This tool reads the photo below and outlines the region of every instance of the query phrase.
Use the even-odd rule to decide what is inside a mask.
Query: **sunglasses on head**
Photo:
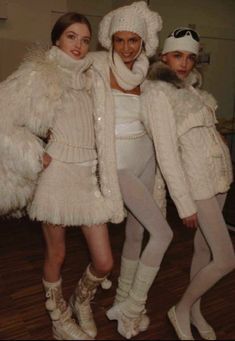
[[[169,37],[172,36],[176,38],[179,38],[184,37],[188,35],[192,37],[195,41],[199,42],[199,36],[194,30],[186,28],[181,28],[183,29],[177,29],[170,34]]]

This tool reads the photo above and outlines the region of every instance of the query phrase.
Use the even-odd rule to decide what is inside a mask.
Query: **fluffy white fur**
[[[57,64],[55,60],[48,58],[48,53],[39,49],[31,53],[25,60],[16,72],[0,85],[0,189],[1,193],[0,208],[0,215],[11,214],[19,216],[32,201],[39,174],[42,169],[42,156],[44,152],[43,144],[41,139],[46,137],[49,129],[53,126],[53,122],[63,96],[63,92],[71,85],[70,75],[63,71]],[[115,223],[120,223],[124,217],[123,204],[119,187],[114,159],[114,119],[107,108],[97,105],[95,109],[94,118],[96,141],[99,169],[99,185],[107,207],[107,211],[112,213],[109,220]],[[100,99],[106,97],[102,90],[94,88],[92,92],[94,96],[95,103],[100,103]],[[96,87],[100,87],[96,82],[92,82]]]
[[[42,142],[38,137],[45,137],[52,123],[55,114],[59,90],[58,76],[55,67],[51,61],[47,60],[45,52],[41,52],[40,59],[37,53],[27,60],[22,63],[18,70],[14,73],[0,85],[0,119],[1,123],[0,128],[0,189],[1,193],[0,210],[1,215],[24,209],[29,201],[32,197],[38,174],[42,169],[42,157],[44,150]]]

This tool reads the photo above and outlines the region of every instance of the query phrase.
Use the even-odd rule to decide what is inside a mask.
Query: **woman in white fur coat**
[[[203,339],[216,340],[216,335],[213,329],[203,317],[200,307],[200,299],[218,280],[234,269],[235,265],[235,258],[233,246],[224,220],[221,212],[232,180],[232,170],[230,157],[228,149],[215,127],[217,122],[215,112],[217,106],[213,97],[199,88],[201,81],[200,74],[195,70],[196,61],[199,51],[199,37],[196,32],[188,28],[180,28],[173,31],[165,42],[161,56],[161,61],[153,65],[149,77],[153,82],[148,84],[142,97],[142,104],[146,110],[146,122],[155,144],[157,160],[168,187],[171,196],[185,225],[189,228],[197,228],[194,241],[195,248],[191,268],[191,281],[179,302],[169,310],[168,316],[180,340],[193,340],[190,324],[195,325]]]
[[[121,268],[116,295],[113,307],[107,311],[107,315],[110,320],[117,320],[117,328],[119,333],[128,339],[147,329],[149,325],[149,319],[146,313],[145,308],[149,290],[158,272],[163,257],[172,239],[172,233],[157,204],[164,210],[164,204],[158,194],[163,194],[159,189],[162,185],[160,177],[157,175],[155,180],[156,165],[153,144],[146,131],[141,118],[140,96],[147,73],[149,65],[147,57],[155,54],[158,43],[158,32],[161,28],[162,21],[159,15],[148,8],[146,2],[140,1],[128,6],[124,6],[105,15],[100,24],[99,31],[99,42],[109,51],[92,53],[94,71],[95,69],[94,92],[97,115],[105,113],[106,121],[99,120],[106,132],[104,138],[111,134],[110,145],[113,155],[110,163],[118,175],[122,195],[127,211],[126,236],[122,253]],[[149,233],[149,241],[142,251],[144,229]]]
[[[91,71],[91,59],[87,56],[91,35],[91,26],[85,17],[76,13],[67,13],[58,20],[53,29],[51,35],[53,47],[49,50],[32,52],[15,73],[0,85],[0,188],[1,192],[0,213],[19,215],[26,209],[32,219],[41,221],[46,244],[43,284],[46,292],[46,307],[51,317],[53,326],[53,334],[56,339],[71,340],[82,340],[93,339],[97,332],[90,306],[90,301],[93,297],[97,287],[111,270],[113,262],[106,222],[111,221],[115,223],[122,222],[124,215],[123,206],[116,173],[112,172],[109,162],[110,153],[99,121],[105,117],[100,113],[98,117],[94,117],[91,86],[93,82],[93,71]],[[80,225],[90,250],[91,262],[79,282],[68,306],[63,297],[61,287],[61,269],[65,256],[65,227]],[[80,326],[71,318],[71,308],[78,319]],[[45,147],[41,139],[49,137],[49,141]]]

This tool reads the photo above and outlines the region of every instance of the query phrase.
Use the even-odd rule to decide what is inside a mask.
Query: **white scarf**
[[[131,71],[124,63],[119,55],[114,51],[110,50],[109,55],[109,65],[116,80],[119,86],[124,90],[131,90],[135,88],[141,84],[145,79],[146,78],[149,66],[149,62],[144,52],[142,52],[138,58],[136,60],[132,69]]]

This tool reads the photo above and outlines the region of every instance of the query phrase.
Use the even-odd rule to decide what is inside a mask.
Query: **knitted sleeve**
[[[145,94],[145,101],[149,128],[153,137],[156,153],[158,163],[169,190],[171,196],[177,208],[180,217],[183,218],[188,217],[197,212],[196,206],[190,192],[181,161],[177,138],[176,124],[173,110],[164,91],[154,91],[154,88]]]

